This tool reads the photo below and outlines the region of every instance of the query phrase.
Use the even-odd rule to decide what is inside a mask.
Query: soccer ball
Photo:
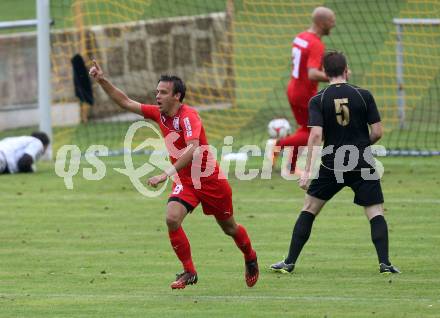
[[[278,118],[271,120],[268,124],[268,132],[270,137],[273,138],[277,139],[285,137],[291,132],[291,127],[287,119],[283,118]]]

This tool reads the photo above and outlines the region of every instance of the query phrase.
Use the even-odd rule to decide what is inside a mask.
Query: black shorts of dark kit
[[[329,201],[332,197],[346,186],[350,187],[353,191],[355,195],[354,198],[354,203],[365,207],[383,203],[384,200],[379,177],[376,174],[374,180],[366,180],[360,170],[352,171],[340,172],[329,169],[321,165],[318,177],[312,181],[307,192],[309,195],[325,201]],[[336,175],[338,174],[343,177],[343,182],[339,184]],[[374,169],[370,169],[370,174],[375,173]]]

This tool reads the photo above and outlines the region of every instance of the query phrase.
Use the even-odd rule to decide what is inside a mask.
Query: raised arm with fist
[[[105,78],[104,73],[102,69],[95,59],[92,60],[93,65],[89,71],[90,76],[95,79],[95,80],[104,90],[109,97],[117,104],[122,108],[128,111],[141,115],[143,115],[141,109],[141,105],[140,103],[130,99],[125,93],[115,86],[107,79]]]

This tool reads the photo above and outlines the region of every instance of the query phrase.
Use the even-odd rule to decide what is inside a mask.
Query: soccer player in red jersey
[[[157,123],[165,139],[166,146],[170,155],[172,167],[161,174],[150,178],[147,183],[155,188],[169,177],[174,176],[172,191],[169,197],[167,206],[166,219],[171,245],[183,266],[183,272],[177,275],[176,279],[171,285],[171,289],[182,289],[189,285],[197,283],[198,278],[191,254],[190,244],[181,225],[187,214],[192,212],[200,202],[206,215],[213,215],[225,234],[231,236],[238,247],[243,253],[245,261],[245,281],[250,288],[256,284],[259,274],[256,251],[252,248],[250,239],[244,227],[236,222],[233,216],[232,193],[230,186],[226,179],[222,174],[216,161],[206,148],[208,144],[204,129],[200,118],[196,110],[182,103],[185,96],[186,88],[182,80],[175,76],[161,76],[157,86],[156,97],[157,105],[145,105],[130,99],[126,94],[117,88],[105,77],[99,65],[94,61],[89,73],[104,90],[112,100],[125,110],[138,114]],[[209,169],[213,172],[207,176],[203,172]]]
[[[276,145],[282,149],[287,146],[293,147],[292,157],[290,171],[294,173],[298,154],[298,147],[307,145],[310,130],[307,126],[308,120],[308,103],[311,97],[317,94],[318,82],[325,82],[329,80],[322,70],[322,60],[325,50],[325,46],[321,39],[324,36],[329,35],[331,30],[335,25],[335,15],[333,11],[325,7],[316,7],[312,14],[312,25],[308,30],[298,34],[294,39],[292,45],[292,58],[293,66],[290,80],[287,89],[287,95],[290,106],[298,126],[297,130],[292,134],[278,140]]]

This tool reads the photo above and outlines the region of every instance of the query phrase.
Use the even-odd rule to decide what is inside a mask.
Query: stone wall
[[[22,33],[22,34],[11,36],[0,36],[0,108],[15,105],[23,105],[36,104],[37,98],[37,68],[36,37],[34,33]]]
[[[75,30],[51,31],[52,59],[52,93],[53,103],[61,104],[75,101],[71,65],[70,60],[75,53],[82,53],[87,65],[92,58],[96,58],[112,81],[134,99],[144,102],[154,102],[154,92],[160,74],[176,74],[186,81],[188,88],[187,101],[196,104],[208,105],[231,102],[232,96],[231,82],[232,66],[227,32],[229,22],[225,13],[214,13],[206,15],[163,19],[91,27],[80,33]],[[21,33],[10,36],[0,36],[0,112],[3,107],[11,108],[15,106],[37,104],[36,33]],[[118,108],[110,102],[104,93],[94,84],[96,104],[93,108],[93,116],[100,117],[117,112]]]

